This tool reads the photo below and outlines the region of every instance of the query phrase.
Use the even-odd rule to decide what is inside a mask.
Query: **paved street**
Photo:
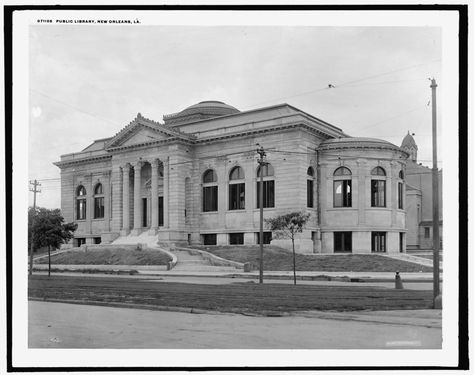
[[[183,348],[194,349],[201,348],[282,349],[286,348],[329,349],[402,349],[441,348],[441,312],[437,310],[395,311],[355,313],[344,313],[318,312],[289,317],[255,317],[227,314],[214,315],[159,311],[46,302],[29,301],[29,346],[33,348]]]

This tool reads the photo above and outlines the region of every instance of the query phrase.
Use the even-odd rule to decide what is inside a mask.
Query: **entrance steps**
[[[221,266],[214,265],[207,259],[200,255],[191,253],[189,251],[176,249],[170,249],[170,252],[177,256],[177,263],[175,266],[170,272],[176,271],[209,272],[242,271],[234,267],[230,266],[219,265]]]
[[[156,248],[158,243],[158,235],[151,235],[147,232],[144,232],[137,236],[133,235],[121,236],[116,239],[112,242],[113,245],[128,244],[140,244],[148,246],[146,247]]]

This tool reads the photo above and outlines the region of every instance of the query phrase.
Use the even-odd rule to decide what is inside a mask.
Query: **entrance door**
[[[386,232],[372,232],[372,252],[386,252]]]
[[[163,198],[162,196],[158,198],[159,200],[159,226],[163,226],[164,225],[163,204]]]
[[[142,198],[142,227],[146,228],[148,226],[147,223],[147,198]]]

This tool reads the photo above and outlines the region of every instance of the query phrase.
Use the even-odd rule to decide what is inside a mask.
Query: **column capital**
[[[160,163],[160,160],[158,159],[154,159],[150,161],[151,166],[154,168],[158,167]]]
[[[121,165],[122,170],[125,171],[130,171],[131,166],[130,163],[126,163],[123,165]]]
[[[135,162],[130,163],[133,167],[134,169],[139,168],[141,168],[142,167],[144,162],[140,160]]]

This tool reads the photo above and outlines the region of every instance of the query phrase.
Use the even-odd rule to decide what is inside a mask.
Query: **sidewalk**
[[[52,273],[66,271],[81,271],[90,270],[93,272],[99,272],[108,273],[113,272],[128,273],[132,272],[141,276],[194,277],[238,278],[258,280],[259,276],[259,271],[244,272],[231,268],[227,270],[222,267],[216,267],[215,271],[210,269],[198,271],[184,270],[175,269],[167,271],[164,266],[137,266],[115,265],[52,265]],[[382,282],[393,281],[395,277],[395,272],[337,272],[315,271],[297,271],[297,280],[311,280],[334,281],[359,282]],[[433,274],[416,272],[406,273],[400,273],[403,282],[427,282],[432,281]],[[264,279],[293,279],[293,271],[264,271]],[[34,270],[48,271],[48,264],[34,265]]]

